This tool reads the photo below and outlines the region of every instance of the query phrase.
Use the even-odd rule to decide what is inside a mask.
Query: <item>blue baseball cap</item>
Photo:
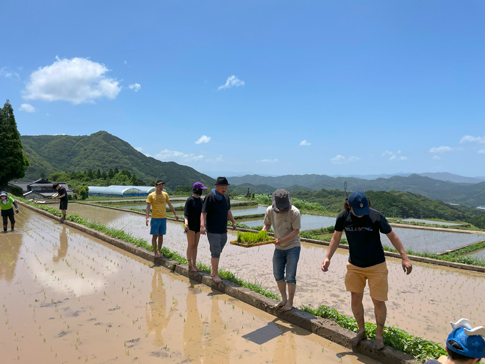
[[[457,327],[450,333],[447,339],[446,344],[448,349],[456,353],[467,357],[474,358],[481,358],[485,357],[485,340],[482,336],[478,335],[473,335],[470,332],[466,333],[466,327]]]
[[[348,202],[353,211],[356,216],[369,215],[370,211],[369,210],[369,205],[368,200],[366,196],[363,192],[357,191],[353,192],[352,192],[348,198]]]

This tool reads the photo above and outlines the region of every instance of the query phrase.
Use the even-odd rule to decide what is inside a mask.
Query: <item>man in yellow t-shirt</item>
[[[166,206],[167,204],[178,222],[178,217],[172,204],[170,203],[168,194],[163,191],[164,184],[163,180],[157,180],[155,184],[156,192],[149,194],[146,201],[147,205],[146,210],[146,225],[147,227],[150,220],[150,233],[152,236],[152,244],[155,255],[155,257],[161,257],[160,253],[163,243],[163,237],[166,233]],[[151,207],[152,211],[152,215],[151,222],[149,216]],[[158,241],[158,248],[157,245],[157,239]]]

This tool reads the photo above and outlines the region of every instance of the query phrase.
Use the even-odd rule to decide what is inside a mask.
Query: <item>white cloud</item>
[[[439,160],[437,159],[441,159],[441,157],[437,155],[434,155],[433,158],[434,159]]]
[[[7,67],[4,67],[0,69],[0,76],[2,76],[6,78],[14,78],[14,77],[20,80],[20,77],[18,73],[9,71],[8,72]]]
[[[141,85],[137,83],[136,83],[129,85],[129,88],[134,91],[137,92],[141,89]]]
[[[478,150],[478,153],[483,154],[485,154],[485,149],[480,149],[482,150]]]
[[[208,143],[211,139],[212,138],[205,135],[202,135],[195,143],[197,144]]]
[[[432,153],[440,153],[440,154],[451,151],[454,149],[448,146],[441,146],[439,147],[435,147],[431,148],[429,152]]]
[[[394,161],[399,161],[406,160],[409,158],[407,157],[398,155],[401,154],[401,150],[398,150],[397,153],[391,152],[393,151],[386,150],[381,156],[385,157],[389,156],[389,160]]]
[[[32,113],[36,111],[35,107],[31,106],[33,105],[27,104],[21,104],[20,108],[19,109],[19,110],[27,112]]]
[[[302,140],[299,145],[302,146],[309,146],[312,144],[306,140]]]
[[[485,137],[476,137],[468,135],[465,136],[461,138],[460,143],[473,142],[485,143]]]
[[[192,153],[189,154],[181,152],[165,149],[157,154],[154,158],[164,161],[179,161],[183,162],[198,161],[204,158],[204,156],[202,155],[196,155]]]
[[[278,162],[278,159],[263,159],[257,162],[266,163],[274,163]]]
[[[141,147],[138,147],[134,148],[134,149],[140,152],[142,152],[143,148]]]
[[[95,99],[106,97],[110,99],[115,99],[121,90],[119,82],[111,78],[106,78],[104,74],[109,71],[105,65],[83,58],[61,59],[56,56],[56,60],[52,65],[43,67],[33,72],[30,76],[30,81],[27,85],[24,91],[24,98],[47,101],[56,101],[60,100],[70,102],[74,104],[89,103],[93,103]]]
[[[61,134],[54,134],[54,136],[63,136],[68,134],[59,133]]]
[[[360,160],[360,158],[353,156],[346,158],[345,157],[341,155],[338,155],[330,160],[334,164],[347,164]]]
[[[235,86],[237,87],[246,85],[245,84],[245,82],[237,78],[235,75],[230,75],[232,76],[229,76],[225,84],[218,87],[218,90],[229,88]]]

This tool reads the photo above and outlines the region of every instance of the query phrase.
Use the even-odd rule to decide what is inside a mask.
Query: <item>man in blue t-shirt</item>
[[[412,265],[399,238],[389,225],[386,219],[379,211],[369,208],[369,200],[363,192],[356,191],[351,194],[345,204],[345,210],[339,214],[336,221],[334,234],[332,238],[325,258],[321,265],[322,271],[328,271],[331,259],[339,244],[344,230],[349,244],[349,256],[345,281],[346,289],[351,292],[351,298],[352,310],[360,331],[352,341],[353,346],[366,339],[364,318],[363,295],[367,280],[369,284],[370,295],[374,304],[377,327],[376,332],[375,348],[379,350],[383,349],[383,330],[387,313],[385,301],[387,301],[388,285],[387,277],[388,272],[385,260],[384,252],[380,238],[380,233],[386,234],[390,241],[400,254],[402,259],[402,268],[406,274],[410,274],[412,270]]]

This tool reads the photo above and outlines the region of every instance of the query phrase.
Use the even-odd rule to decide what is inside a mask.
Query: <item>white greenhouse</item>
[[[111,186],[88,186],[88,192],[89,196],[114,197],[123,197],[142,196],[146,196],[150,193],[156,191],[156,188],[152,186],[123,186],[113,185]]]

